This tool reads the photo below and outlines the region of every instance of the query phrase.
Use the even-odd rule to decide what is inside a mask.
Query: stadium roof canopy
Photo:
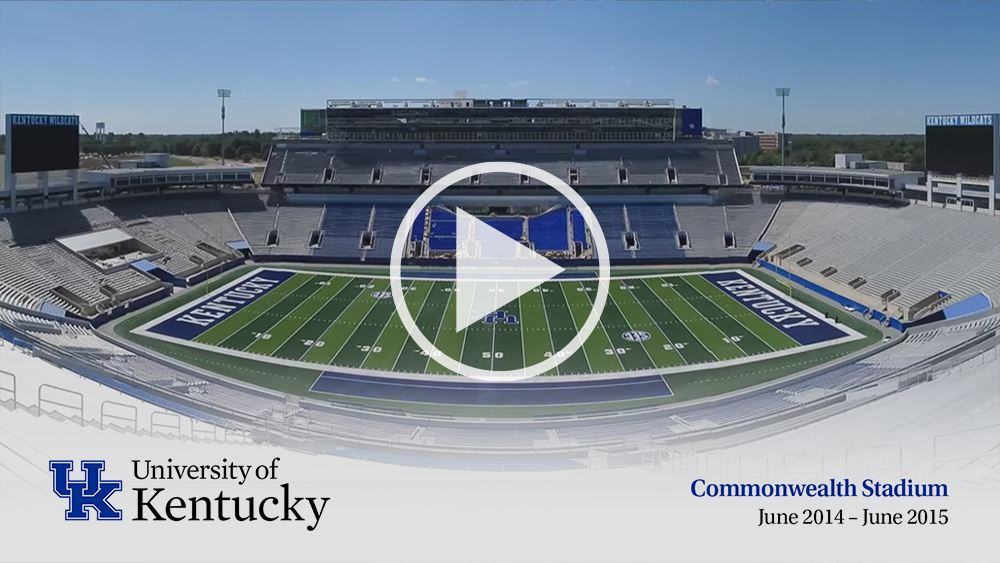
[[[775,173],[790,174],[822,174],[869,177],[888,178],[900,176],[911,176],[920,172],[883,169],[849,169],[830,167],[794,166],[750,166],[751,172]]]
[[[903,190],[907,184],[915,184],[923,176],[923,172],[882,169],[849,169],[829,167],[789,166],[752,166],[749,183],[755,185],[790,185],[836,187],[840,188],[857,187],[872,188],[878,190]]]
[[[671,108],[675,107],[673,99],[554,99],[511,99],[447,98],[437,98],[433,99],[327,99],[327,109],[356,108],[419,108],[442,107],[456,108],[465,107],[530,107],[565,108],[580,107],[603,108]],[[511,102],[511,105],[502,105],[501,102]]]
[[[113,228],[79,235],[64,237],[56,240],[70,250],[76,252],[81,252],[96,248],[108,246],[131,240],[133,237],[118,229]]]

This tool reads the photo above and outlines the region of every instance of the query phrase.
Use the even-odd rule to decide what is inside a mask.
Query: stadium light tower
[[[218,89],[217,92],[222,101],[221,111],[222,127],[222,133],[223,137],[221,145],[222,145],[221,151],[222,165],[223,167],[225,164],[224,150],[225,146],[224,144],[225,124],[225,99],[231,97],[231,89]]]
[[[782,98],[782,119],[781,142],[781,165],[784,166],[785,162],[785,100],[790,94],[790,88],[776,88],[775,91],[777,96]]]

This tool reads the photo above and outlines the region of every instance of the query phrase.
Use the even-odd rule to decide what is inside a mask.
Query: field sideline
[[[162,315],[133,330],[135,334],[203,350],[297,367],[356,373],[377,373],[424,379],[454,375],[424,354],[408,335],[396,315],[387,277],[320,273],[268,268],[255,270],[194,302]],[[735,269],[700,273],[669,274],[613,279],[602,321],[580,351],[565,360],[552,375],[577,378],[671,374],[727,366],[793,354],[860,339],[864,336]],[[551,281],[509,303],[504,309],[461,332],[454,331],[454,282],[446,279],[404,279],[407,305],[422,331],[442,352],[459,361],[484,369],[509,370],[536,363],[560,350],[574,335],[590,311],[597,284],[593,279]],[[751,289],[759,304],[774,304],[769,310],[791,310],[778,323],[725,289],[736,283]],[[248,301],[239,307],[239,297],[228,300],[223,297],[234,290]],[[255,278],[263,281],[243,286]]]

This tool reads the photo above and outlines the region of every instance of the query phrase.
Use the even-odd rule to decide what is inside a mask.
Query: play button
[[[561,273],[564,269],[526,246],[479,219],[458,208],[457,212],[456,275],[456,332],[460,331],[499,310],[507,304]],[[510,224],[517,226],[516,220]]]
[[[442,177],[421,193],[412,204],[396,232],[390,260],[390,286],[398,317],[412,339],[431,360],[457,374],[483,381],[518,381],[552,371],[563,361],[582,348],[584,342],[597,327],[609,293],[610,267],[607,243],[600,226],[586,202],[574,189],[551,173],[526,164],[510,162],[484,162],[456,170]],[[535,364],[501,371],[467,365],[439,350],[418,326],[406,302],[403,284],[402,261],[414,223],[443,191],[456,183],[474,176],[493,173],[526,176],[555,190],[580,213],[593,239],[598,262],[596,292],[590,313],[578,328],[579,332],[559,350],[555,350],[542,361]],[[527,233],[522,232],[523,224],[514,219],[507,225],[503,219],[476,219],[460,209],[456,213],[456,291],[451,293],[456,311],[456,326],[459,331],[480,320],[488,323],[502,319],[505,325],[512,316],[504,306],[562,272],[562,268],[520,243]],[[593,272],[582,272],[582,276],[592,276]]]

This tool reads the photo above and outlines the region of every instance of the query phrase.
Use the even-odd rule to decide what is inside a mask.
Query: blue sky
[[[455,90],[466,89],[470,97],[674,98],[678,104],[704,108],[706,126],[770,131],[780,127],[780,105],[773,88],[788,85],[788,130],[793,133],[918,133],[925,114],[1000,112],[1000,2],[266,2],[47,2],[0,1],[0,113],[77,113],[88,127],[101,120],[114,132],[210,132],[219,129],[218,87],[232,88],[233,96],[227,105],[227,130],[298,126],[298,108],[323,106],[328,98],[450,97]]]

